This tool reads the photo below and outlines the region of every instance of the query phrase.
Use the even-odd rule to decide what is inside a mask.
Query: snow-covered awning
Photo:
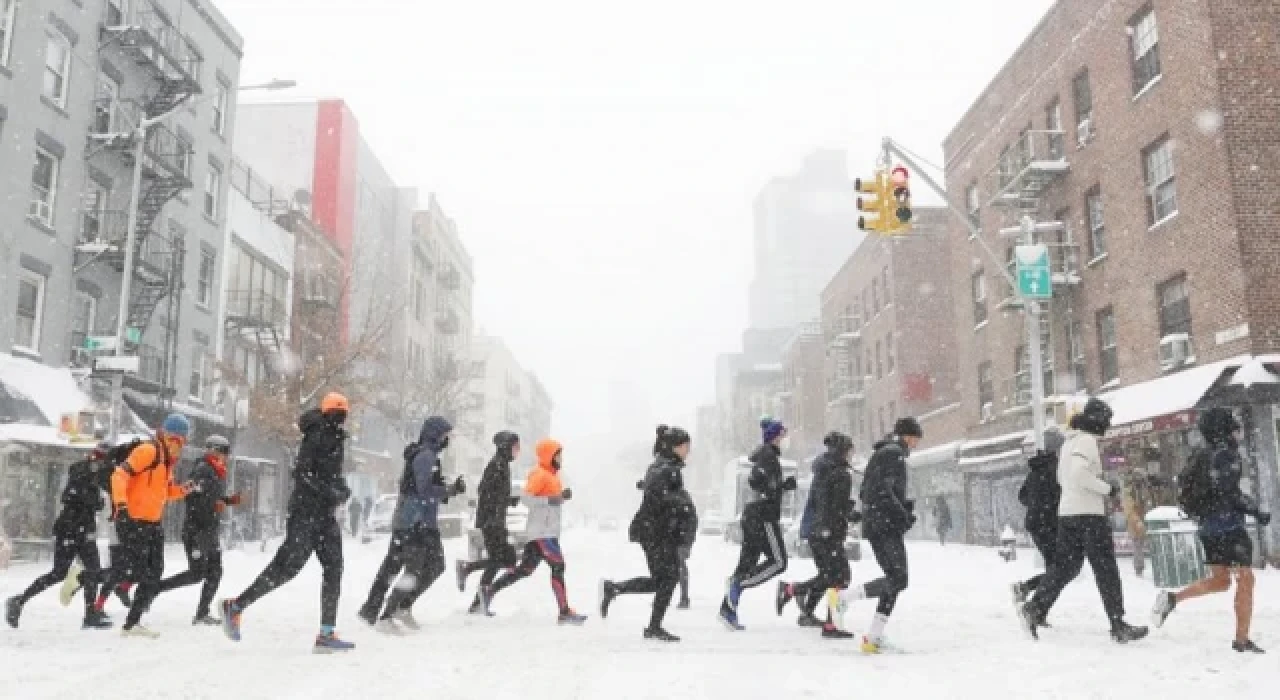
[[[62,416],[87,411],[102,412],[70,369],[63,367],[53,367],[5,353],[0,353],[0,384],[13,403],[28,407],[34,406],[37,411],[25,410],[4,417],[4,422],[0,422],[0,442],[18,442],[27,444],[86,449],[93,447],[93,438],[74,443],[59,431]],[[126,411],[124,432],[142,432],[142,425],[131,411]]]
[[[1251,359],[1249,355],[1245,355],[1188,369],[1163,377],[1106,393],[1099,397],[1113,409],[1112,427],[1118,428],[1133,423],[1194,408],[1227,370],[1238,367]]]

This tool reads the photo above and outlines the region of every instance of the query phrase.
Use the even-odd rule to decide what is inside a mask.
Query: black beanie
[[[913,417],[905,417],[897,420],[894,427],[894,434],[902,437],[911,436],[919,438],[923,438],[923,431],[919,422]]]

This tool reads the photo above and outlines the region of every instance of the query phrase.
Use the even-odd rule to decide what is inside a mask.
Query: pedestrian
[[[900,593],[908,587],[908,561],[904,538],[917,519],[914,513],[914,501],[906,497],[908,489],[906,459],[924,436],[918,421],[910,416],[896,420],[893,434],[874,446],[874,453],[868,462],[860,493],[863,509],[863,535],[868,541],[884,576],[864,584],[851,586],[842,593],[830,597],[836,602],[838,615],[842,620],[848,601],[877,598],[878,602],[869,633],[862,638],[861,648],[864,654],[880,653],[883,645],[884,630]]]
[[[101,568],[97,543],[96,516],[105,505],[101,484],[100,473],[111,471],[105,450],[97,448],[84,458],[71,464],[68,470],[68,479],[61,496],[62,509],[54,522],[52,530],[54,550],[52,570],[38,578],[22,593],[6,600],[5,619],[10,627],[17,628],[23,607],[29,600],[45,590],[67,579],[75,559],[79,557],[85,571],[99,572]],[[95,607],[96,585],[91,580],[84,588],[85,609],[82,629],[108,629],[113,625],[107,615]]]
[[[1133,551],[1132,561],[1136,575],[1141,578],[1144,574],[1146,554],[1146,537],[1145,514],[1155,505],[1152,497],[1153,487],[1145,471],[1145,465],[1133,465],[1125,474],[1121,491],[1121,505],[1126,521],[1126,527],[1132,543]]]
[[[1177,592],[1166,591],[1158,595],[1153,611],[1153,623],[1160,628],[1180,602],[1207,595],[1226,592],[1234,579],[1236,586],[1234,601],[1235,631],[1232,648],[1241,653],[1265,653],[1250,638],[1254,585],[1252,542],[1246,530],[1245,516],[1252,515],[1262,527],[1269,525],[1272,517],[1241,491],[1242,464],[1239,452],[1242,428],[1229,409],[1217,407],[1203,413],[1197,425],[1206,445],[1197,449],[1180,481],[1183,495],[1179,500],[1183,509],[1198,522],[1198,534],[1210,572],[1208,576]]]
[[[690,435],[681,428],[658,425],[653,449],[654,461],[645,474],[642,502],[629,527],[629,540],[641,545],[650,575],[616,583],[610,580],[602,580],[600,584],[600,611],[602,619],[607,617],[611,605],[618,596],[632,594],[654,594],[650,621],[643,633],[643,638],[666,642],[677,642],[681,639],[664,629],[663,622],[679,579],[681,543],[688,539],[687,530],[693,528],[696,521],[696,509],[689,493],[685,488],[682,474],[691,446]]]
[[[517,553],[511,543],[507,523],[507,509],[520,503],[520,497],[512,495],[511,463],[520,455],[520,442],[517,434],[509,431],[501,431],[492,436],[496,451],[484,470],[478,489],[478,498],[475,516],[475,526],[481,533],[484,545],[484,559],[473,561],[458,560],[454,565],[459,592],[465,591],[466,581],[470,574],[478,570],[483,571],[480,583],[481,588],[492,584],[500,570],[513,568],[517,562]],[[478,615],[485,612],[478,590],[469,609],[469,614]]]
[[[850,582],[851,572],[844,546],[850,524],[860,521],[852,495],[852,470],[850,459],[853,449],[853,441],[848,435],[833,431],[822,440],[828,451],[814,460],[809,498],[802,519],[800,535],[807,539],[818,571],[816,577],[801,583],[779,582],[776,601],[777,614],[781,616],[787,603],[795,599],[802,610],[797,622],[801,627],[821,627],[823,637],[833,639],[847,639],[855,636],[837,627],[829,608],[825,623],[816,617],[815,610],[821,598],[829,591],[843,590]]]
[[[350,529],[352,537],[358,537],[360,532],[363,521],[362,516],[365,515],[362,501],[357,498],[352,498],[349,505],[348,510],[350,518]]]
[[[115,469],[112,479],[113,516],[124,552],[124,564],[119,575],[121,579],[137,583],[137,593],[121,631],[124,636],[155,638],[158,634],[139,623],[158,591],[164,567],[164,536],[162,521],[166,502],[185,498],[192,488],[190,484],[176,485],[173,479],[174,470],[191,433],[190,421],[183,415],[175,412],[166,417],[153,440],[141,443],[130,452],[126,461]]]
[[[935,499],[934,510],[933,514],[935,521],[935,525],[941,547],[945,545],[946,536],[953,527],[951,511],[944,495],[939,494]]]
[[[1044,447],[1028,460],[1029,473],[1018,492],[1019,501],[1026,509],[1024,526],[1040,554],[1047,572],[1057,559],[1058,513],[1061,490],[1057,480],[1059,457],[1065,438],[1058,429],[1045,430],[1043,437]],[[1012,583],[1012,590],[1015,607],[1020,607],[1043,582],[1046,574],[1040,573],[1025,581]]]
[[[550,567],[551,584],[558,607],[558,624],[582,625],[587,616],[578,614],[569,606],[564,578],[565,562],[559,540],[563,503],[573,497],[571,489],[564,487],[560,475],[562,464],[562,445],[556,440],[548,438],[539,441],[535,447],[536,464],[526,477],[523,499],[529,509],[526,533],[527,541],[519,565],[500,576],[494,583],[480,588],[483,611],[488,614],[493,598],[499,591],[531,575],[541,561],[545,561]]]
[[[392,534],[387,553],[371,587],[368,597],[358,613],[360,619],[386,634],[403,634],[400,626],[416,631],[421,627],[412,613],[412,606],[445,570],[445,560],[438,522],[439,507],[453,496],[465,492],[465,483],[460,475],[452,486],[445,486],[440,456],[449,445],[452,425],[442,416],[430,416],[424,422],[417,442],[407,445],[397,505],[392,518]],[[399,580],[389,598],[386,594],[399,575]]]
[[[1061,493],[1058,511],[1058,529],[1054,560],[1032,597],[1019,607],[1019,616],[1025,631],[1034,639],[1038,639],[1037,627],[1043,627],[1045,618],[1063,589],[1080,573],[1084,560],[1088,558],[1111,628],[1111,638],[1118,643],[1140,640],[1147,635],[1147,628],[1131,626],[1124,619],[1123,590],[1116,560],[1111,524],[1106,515],[1106,500],[1115,493],[1115,486],[1102,478],[1103,470],[1097,441],[1110,427],[1112,409],[1100,399],[1090,398],[1080,413],[1072,417],[1058,464],[1057,475]]]
[[[188,563],[188,570],[160,581],[158,594],[200,582],[202,587],[192,624],[215,626],[223,624],[221,620],[211,615],[210,609],[223,574],[221,545],[219,539],[220,516],[227,506],[238,506],[242,501],[239,493],[227,494],[227,463],[231,450],[230,442],[222,435],[210,435],[205,442],[205,453],[197,463],[190,476],[193,487],[186,497],[182,537]]]
[[[350,410],[349,400],[340,393],[329,393],[323,397],[318,408],[307,410],[300,416],[298,425],[302,435],[293,470],[294,485],[287,508],[285,537],[272,560],[251,585],[238,596],[220,602],[224,633],[233,641],[241,641],[242,613],[253,603],[294,578],[314,553],[322,568],[321,603],[321,625],[313,647],[314,654],[354,650],[355,645],[338,637],[335,628],[343,568],[342,528],[336,516],[337,508],[352,495],[342,473],[347,435],[343,427]]]
[[[680,546],[678,551],[680,564],[679,577],[679,586],[680,598],[676,608],[684,610],[691,608],[691,602],[689,594],[690,576],[688,562],[692,552],[692,548],[695,543],[698,529],[698,523],[696,512],[691,512],[687,527],[682,527]]]
[[[69,605],[75,594],[85,585],[96,585],[97,597],[94,603],[94,609],[102,613],[111,594],[115,593],[125,608],[133,607],[130,592],[134,584],[121,579],[125,567],[126,555],[116,527],[112,525],[106,529],[108,548],[108,566],[95,570],[87,570],[73,563],[60,591],[60,601],[64,606]],[[95,452],[104,455],[104,465],[95,474],[98,488],[109,495],[111,491],[111,480],[117,466],[123,464],[133,450],[141,443],[142,439],[135,439],[128,442],[113,446],[105,442],[99,443]]]
[[[779,458],[787,440],[787,430],[781,422],[766,417],[761,421],[762,443],[749,458],[752,466],[747,482],[753,493],[751,502],[745,506],[741,520],[742,542],[738,564],[727,583],[727,590],[719,610],[719,618],[730,630],[743,630],[738,613],[738,604],[743,591],[763,584],[785,571],[787,566],[787,557],[780,520],[783,494],[798,488],[795,475],[784,476]]]

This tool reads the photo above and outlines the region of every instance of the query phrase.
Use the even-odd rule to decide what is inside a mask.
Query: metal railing
[[[287,308],[285,302],[264,290],[237,290],[227,292],[226,313],[228,320],[238,321],[242,324],[265,325],[282,328],[287,320]]]
[[[128,212],[122,211],[99,210],[91,212],[87,211],[82,213],[78,244],[92,244],[119,245],[127,239]]]
[[[1006,195],[1016,190],[1021,190],[1029,186],[1039,190],[1048,181],[1065,173],[1069,167],[1066,159],[1065,132],[1061,130],[1029,130],[1024,132],[1001,152],[993,173],[999,195]]]
[[[129,25],[138,29],[145,34],[152,44],[142,47],[142,53],[149,57],[166,78],[197,81],[202,61],[199,54],[181,31],[152,3],[143,1],[133,11],[133,16]]]

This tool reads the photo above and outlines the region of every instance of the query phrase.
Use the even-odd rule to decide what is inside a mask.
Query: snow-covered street
[[[598,619],[595,590],[599,577],[626,578],[644,571],[639,548],[626,542],[625,532],[573,530],[563,539],[571,603],[592,617],[583,628],[559,627],[545,568],[495,599],[495,619],[479,619],[463,613],[470,598],[456,592],[451,569],[423,598],[416,610],[426,629],[408,638],[381,637],[354,619],[385,547],[385,537],[366,545],[348,539],[339,632],[360,646],[348,656],[316,656],[309,653],[319,614],[319,568],[313,561],[295,581],[251,608],[244,617],[244,642],[233,645],[216,629],[189,625],[198,591],[193,587],[158,598],[147,622],[164,635],[157,641],[120,638],[118,631],[80,631],[78,604],[63,610],[53,589],[28,604],[19,630],[0,630],[0,697],[29,699],[79,696],[143,698],[588,698],[959,698],[1274,697],[1280,673],[1280,576],[1269,571],[1260,574],[1253,637],[1272,654],[1247,657],[1231,652],[1231,599],[1228,594],[1187,604],[1147,640],[1125,647],[1111,643],[1089,569],[1064,594],[1038,644],[1024,639],[1015,623],[1006,583],[1032,573],[1032,552],[1007,565],[990,549],[911,542],[911,588],[903,594],[889,628],[890,641],[906,653],[863,657],[852,642],[827,641],[795,625],[794,606],[781,619],[774,614],[772,583],[743,595],[744,632],[730,633],[718,624],[714,612],[737,551],[715,537],[699,541],[692,560],[693,610],[671,610],[666,627],[685,641],[667,646],[640,639],[649,611],[648,596],[622,597],[605,622]],[[270,555],[254,550],[228,552],[221,594],[234,596],[258,573]],[[1155,590],[1148,581],[1135,578],[1127,560],[1121,562],[1131,623],[1146,624]],[[19,564],[0,574],[0,597],[15,594],[45,567]],[[854,630],[870,621],[874,602],[855,605],[848,621]],[[792,580],[811,576],[812,562],[799,559],[783,577]],[[872,561],[855,563],[855,579],[871,578],[879,572]],[[179,549],[169,548],[168,573],[185,565]],[[462,550],[462,539],[447,543],[450,560]],[[123,613],[114,599],[109,609],[119,623]]]

